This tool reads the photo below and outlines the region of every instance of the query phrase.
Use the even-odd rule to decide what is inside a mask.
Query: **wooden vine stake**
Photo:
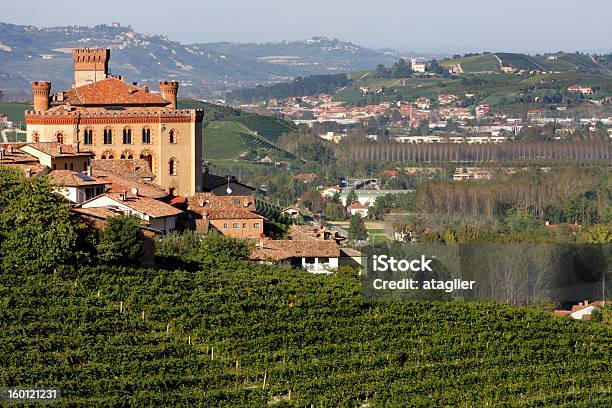
[[[100,290],[98,290],[97,293],[97,297],[99,300],[100,296]]]
[[[211,360],[214,360],[214,347],[211,347]]]
[[[188,344],[191,345],[191,336],[189,336],[188,339]]]
[[[167,325],[167,329],[166,332],[169,333],[170,326],[169,322]]]
[[[145,314],[144,309],[141,313],[141,317],[144,322],[145,319]]]
[[[120,301],[120,313],[123,313],[123,301]]]
[[[263,385],[262,389],[265,389],[267,377],[267,373],[264,373]]]

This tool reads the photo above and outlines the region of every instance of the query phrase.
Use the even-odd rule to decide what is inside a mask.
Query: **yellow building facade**
[[[178,83],[173,81],[161,81],[159,94],[152,92],[146,87],[126,82],[123,77],[109,76],[107,64],[110,54],[109,50],[78,49],[73,51],[75,74],[73,89],[51,95],[49,82],[39,81],[32,84],[35,110],[26,112],[27,137],[29,142],[53,142],[71,145],[79,151],[91,151],[94,159],[111,160],[145,159],[155,176],[155,183],[176,194],[192,195],[200,191],[202,182],[202,127],[203,111],[192,109],[176,109]]]

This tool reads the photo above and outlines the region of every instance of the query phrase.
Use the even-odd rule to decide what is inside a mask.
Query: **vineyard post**
[[[264,376],[262,389],[265,389],[267,377],[267,373],[264,373]]]
[[[120,313],[123,313],[123,301],[120,301]]]
[[[211,361],[214,360],[214,347],[211,347]]]
[[[97,293],[97,297],[99,300],[100,296],[100,290],[98,290]]]
[[[144,322],[145,319],[145,314],[144,309],[141,313],[141,317]]]

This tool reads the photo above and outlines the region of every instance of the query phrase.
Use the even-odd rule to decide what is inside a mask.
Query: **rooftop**
[[[92,157],[95,155],[89,151],[77,150],[77,148],[71,145],[54,142],[40,142],[38,143],[28,143],[24,145],[21,149],[27,149],[28,147],[38,151],[46,154],[54,158],[65,157],[84,156]]]
[[[169,103],[158,95],[149,91],[145,88],[127,83],[122,80],[112,77],[71,89],[63,93],[63,101],[54,102],[63,105],[67,103],[76,106],[87,106],[116,105],[123,106],[127,105],[150,106],[156,106],[163,107],[168,105]]]

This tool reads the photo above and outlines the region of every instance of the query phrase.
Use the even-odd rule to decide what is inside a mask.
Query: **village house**
[[[55,185],[55,191],[63,196],[72,204],[80,204],[104,193],[107,182],[97,180],[91,177],[91,168],[88,173],[76,172],[69,170],[54,170],[49,173],[50,183]]]
[[[566,89],[570,92],[577,92],[583,95],[589,95],[593,94],[593,90],[591,86],[585,85],[572,85]]]
[[[359,215],[361,217],[367,217],[368,215],[368,207],[360,202],[356,202],[346,207],[347,211],[349,212],[351,216]]]
[[[264,235],[264,224],[267,219],[256,212],[256,205],[253,196],[219,196],[209,193],[201,193],[196,195],[187,197],[187,224],[198,232],[207,234],[213,229],[226,236],[243,239],[263,239]]]
[[[80,213],[87,213],[87,210],[94,209],[89,213],[112,215],[135,215],[144,221],[149,228],[160,233],[167,233],[175,230],[176,226],[177,218],[182,211],[170,205],[158,200],[151,198],[142,196],[136,188],[131,191],[118,193],[105,193],[83,203],[78,206]]]
[[[426,69],[426,63],[424,62],[419,62],[415,59],[412,59],[411,62],[411,67],[412,71],[419,73],[425,73]]]
[[[569,316],[577,320],[587,320],[591,318],[594,311],[602,309],[605,305],[605,301],[598,301],[590,302],[587,300],[584,301],[572,306],[570,310],[556,310],[554,315],[561,316]]]
[[[317,175],[314,173],[299,173],[291,177],[294,179],[292,180],[300,181],[304,183],[313,183],[317,180]]]
[[[337,185],[332,185],[334,186],[330,186],[324,187],[321,191],[321,195],[328,198],[333,198],[336,194],[340,194],[342,192],[342,188],[341,187]]]

